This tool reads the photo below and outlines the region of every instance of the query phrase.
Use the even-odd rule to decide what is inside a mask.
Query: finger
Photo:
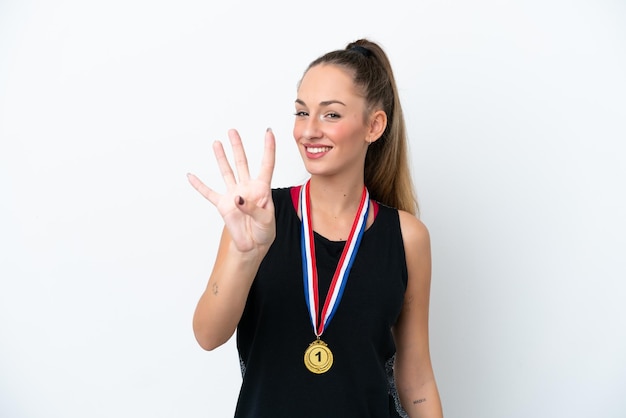
[[[271,181],[275,165],[275,137],[272,130],[268,128],[265,135],[265,142],[264,151],[261,164],[259,175],[259,180],[263,181],[271,185]]]
[[[208,200],[214,205],[216,206],[220,198],[220,194],[219,194],[207,186],[199,179],[195,175],[188,173],[187,175],[189,183],[203,196]]]
[[[271,195],[263,199],[263,203],[259,202],[254,202],[250,200],[247,200],[240,196],[235,196],[235,203],[239,210],[245,214],[248,215],[254,220],[258,222],[264,223],[268,222],[274,215],[273,201]]]
[[[248,163],[244,148],[241,139],[237,130],[231,129],[228,134],[233,152],[233,155],[239,181],[247,181],[250,179]]]
[[[216,159],[222,176],[227,187],[231,187],[236,184],[236,180],[234,174],[226,156],[222,143],[219,141],[215,141],[213,144],[213,148],[214,154]]]

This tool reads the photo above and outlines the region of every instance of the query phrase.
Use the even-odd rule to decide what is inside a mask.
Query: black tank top
[[[300,221],[293,203],[289,187],[272,190],[276,215],[277,235],[259,270],[251,288],[245,309],[237,330],[237,345],[241,363],[243,380],[234,417],[257,418],[377,418],[401,416],[393,383],[392,366],[396,348],[390,331],[400,313],[407,281],[406,261],[397,210],[379,204],[374,222],[365,232],[345,286],[342,298],[334,316],[321,337],[332,351],[334,362],[330,370],[323,374],[313,374],[304,366],[304,350],[316,339],[305,302],[302,266]],[[321,306],[345,243],[331,241],[315,233],[315,243]]]

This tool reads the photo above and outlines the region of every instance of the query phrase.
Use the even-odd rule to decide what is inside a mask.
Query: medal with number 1
[[[301,189],[300,204],[302,223],[302,245],[303,271],[305,298],[316,338],[304,352],[304,363],[307,369],[313,373],[320,374],[327,372],[332,366],[334,360],[332,352],[326,343],[319,339],[332,318],[340,302],[350,269],[355,258],[366,224],[369,208],[369,193],[364,186],[359,208],[330,285],[321,314],[318,314],[319,309],[318,280],[315,255],[314,237],[311,219],[310,189],[308,181]]]

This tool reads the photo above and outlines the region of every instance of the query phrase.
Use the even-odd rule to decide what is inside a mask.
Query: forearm
[[[410,418],[442,418],[443,414],[438,389],[434,380],[430,380],[417,388],[405,387],[407,388],[398,387],[398,392],[402,406]]]
[[[224,245],[228,248],[219,251],[215,266],[207,285],[197,305],[193,319],[193,328],[195,336],[200,346],[206,350],[211,350],[218,347],[228,341],[233,334],[244,310],[249,291],[265,253],[264,251],[259,251],[252,254],[243,254],[238,252],[230,245]]]

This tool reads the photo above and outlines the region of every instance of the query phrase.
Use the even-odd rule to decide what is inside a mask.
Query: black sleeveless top
[[[321,337],[332,351],[334,362],[329,371],[320,375],[308,371],[304,364],[304,352],[315,337],[305,300],[301,250],[301,223],[293,203],[289,187],[272,190],[276,216],[277,236],[261,265],[249,293],[248,300],[237,330],[237,343],[241,364],[243,380],[234,417],[257,418],[366,418],[403,417],[394,387],[392,367],[395,350],[391,329],[400,314],[407,282],[406,261],[397,210],[379,204],[374,222],[365,232],[346,284],[342,298],[334,316]],[[345,242],[331,241],[315,233],[315,242],[321,307]]]

